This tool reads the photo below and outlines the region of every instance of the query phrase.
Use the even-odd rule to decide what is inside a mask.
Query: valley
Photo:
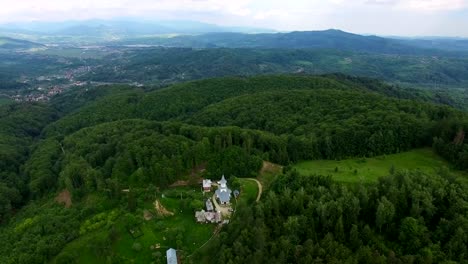
[[[60,25],[56,23],[18,24],[0,30],[0,65],[0,263],[22,264],[103,263],[170,263],[233,263],[466,263],[468,254],[468,137],[468,50],[464,39],[412,39],[360,35],[337,30],[278,32],[260,28],[230,27],[195,22],[69,21]]]

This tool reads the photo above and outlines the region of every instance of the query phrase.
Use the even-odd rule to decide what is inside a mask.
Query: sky
[[[0,0],[0,23],[27,21],[55,21],[95,19],[138,18],[149,20],[191,20],[227,26],[244,26],[270,28],[282,31],[305,30],[321,30],[333,28],[361,34],[374,34],[388,36],[455,36],[468,37],[468,0]]]

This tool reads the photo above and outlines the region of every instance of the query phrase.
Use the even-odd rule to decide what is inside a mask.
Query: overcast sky
[[[106,19],[122,17],[135,17],[156,20],[194,20],[222,25],[263,27],[286,31],[297,30],[318,30],[334,28],[357,33],[387,35],[424,36],[461,36],[468,37],[468,0],[225,0],[67,0],[0,0],[0,23],[8,22],[37,20],[46,21],[80,20],[89,19]]]

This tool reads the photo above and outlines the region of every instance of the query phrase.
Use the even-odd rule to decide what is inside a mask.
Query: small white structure
[[[207,199],[205,205],[206,203],[206,207],[207,211],[213,211],[214,209],[213,203],[212,203],[211,199]]]
[[[166,251],[167,264],[179,264],[177,256],[177,253],[175,249],[171,248]]]
[[[203,210],[199,211],[196,211],[195,213],[195,217],[197,221],[197,222],[201,223],[205,223],[206,221],[205,211]]]
[[[209,179],[203,179],[203,191],[206,192],[210,192],[211,190],[212,181]]]

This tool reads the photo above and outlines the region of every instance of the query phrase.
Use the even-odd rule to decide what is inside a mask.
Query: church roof
[[[231,190],[229,189],[226,190],[228,191],[222,191],[218,189],[217,191],[216,189],[216,194],[219,199],[222,203],[226,203],[230,201]]]
[[[219,180],[219,184],[227,184],[227,182],[224,175],[222,175],[222,177],[220,181]]]

